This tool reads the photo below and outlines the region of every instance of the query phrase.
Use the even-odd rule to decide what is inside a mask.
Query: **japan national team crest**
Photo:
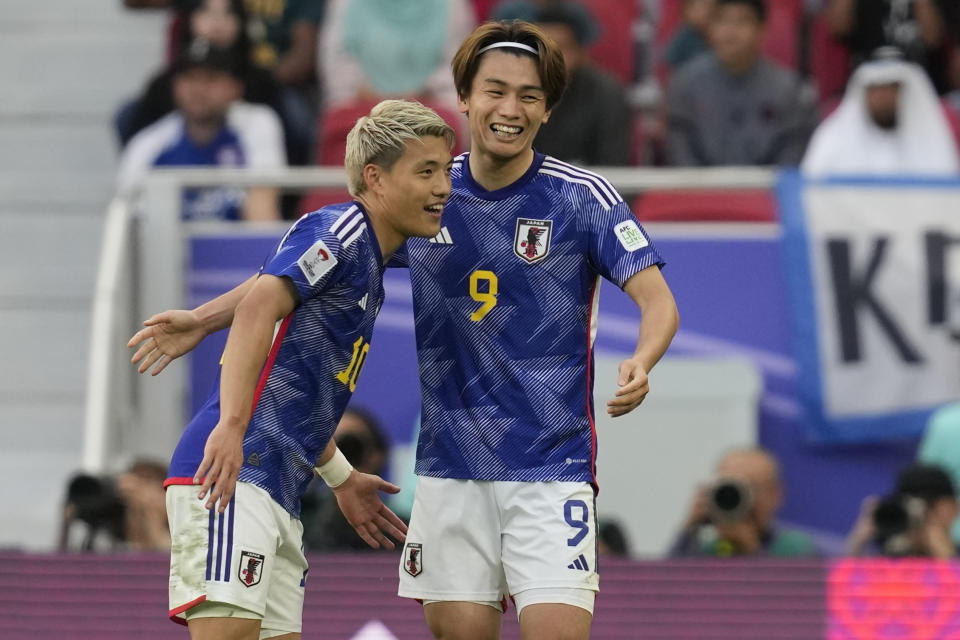
[[[422,563],[422,544],[418,543],[406,543],[404,550],[404,557],[403,562],[404,570],[411,576],[416,577],[421,574],[423,570]]]
[[[546,257],[549,252],[552,227],[552,221],[517,218],[514,246],[515,254],[528,263],[534,263]]]
[[[242,584],[247,587],[253,587],[261,581],[264,559],[263,555],[247,551],[242,551],[240,559],[238,576]]]

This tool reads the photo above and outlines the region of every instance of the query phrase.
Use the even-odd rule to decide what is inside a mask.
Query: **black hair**
[[[563,24],[571,29],[580,45],[588,45],[594,42],[599,35],[600,29],[595,19],[588,9],[580,4],[568,1],[561,1],[548,4],[538,8],[533,12],[532,21],[537,24]]]
[[[716,0],[716,4],[717,8],[727,5],[744,5],[752,9],[761,23],[766,22],[767,12],[765,0]]]
[[[924,500],[928,506],[943,498],[956,498],[956,489],[949,474],[941,466],[919,463],[914,463],[901,470],[898,475],[895,489],[897,493],[913,496]]]

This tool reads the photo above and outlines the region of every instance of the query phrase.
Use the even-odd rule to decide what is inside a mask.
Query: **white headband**
[[[535,56],[539,55],[537,50],[528,45],[516,42],[508,41],[501,42],[497,42],[484,47],[478,51],[478,55],[479,55],[489,50],[497,48],[517,48],[529,52]]]

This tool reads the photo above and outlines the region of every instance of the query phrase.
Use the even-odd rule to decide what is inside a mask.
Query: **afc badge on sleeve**
[[[336,257],[322,240],[317,240],[307,251],[302,254],[297,263],[311,286],[316,284],[322,276],[335,267],[338,261]]]
[[[418,543],[406,543],[404,550],[404,558],[403,562],[404,570],[411,576],[416,577],[421,574],[423,570],[422,557],[422,544]]]
[[[514,251],[517,256],[530,264],[541,260],[549,254],[552,226],[552,221],[518,218],[514,242]]]

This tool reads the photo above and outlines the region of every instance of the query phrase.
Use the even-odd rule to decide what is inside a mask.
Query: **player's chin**
[[[441,227],[442,225],[440,216],[431,214],[425,214],[420,220],[414,235],[421,237],[433,237],[440,233]]]

